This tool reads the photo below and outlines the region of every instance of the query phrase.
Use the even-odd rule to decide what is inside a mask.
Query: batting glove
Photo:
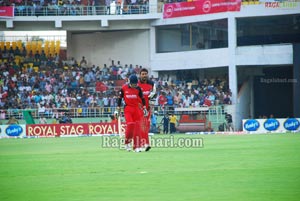
[[[147,109],[145,108],[143,108],[143,113],[144,117],[147,117],[149,113]]]
[[[148,95],[149,100],[150,99],[151,99],[155,97],[156,93],[152,92]]]

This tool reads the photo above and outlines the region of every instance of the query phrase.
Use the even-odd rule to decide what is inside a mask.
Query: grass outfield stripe
[[[79,200],[87,201],[100,200],[144,201],[157,200],[205,200],[229,200],[233,201],[244,200],[298,200],[300,193],[299,189],[300,183],[300,134],[268,134],[264,135],[176,135],[175,138],[204,138],[204,148],[154,148],[148,153],[131,153],[115,148],[101,148],[101,138],[50,138],[28,139],[0,139],[0,200],[60,201]],[[153,136],[161,138],[166,136]]]

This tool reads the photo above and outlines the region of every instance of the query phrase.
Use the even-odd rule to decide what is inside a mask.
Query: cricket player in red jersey
[[[148,75],[148,70],[145,68],[144,68],[140,70],[140,76],[139,80],[138,85],[142,90],[143,92],[143,96],[145,100],[146,108],[148,112],[148,115],[144,117],[141,118],[145,118],[141,120],[141,141],[142,147],[146,148],[145,149],[145,151],[149,151],[151,148],[148,135],[150,128],[150,122],[151,110],[149,100],[150,100],[155,97],[156,88],[153,81],[149,80]]]
[[[141,88],[137,86],[138,80],[137,76],[132,74],[129,78],[129,83],[122,86],[119,96],[118,101],[118,111],[120,111],[120,108],[122,101],[123,98],[125,103],[124,110],[124,114],[126,122],[125,141],[125,147],[127,151],[130,151],[131,149],[130,145],[133,139],[133,148],[135,152],[139,152],[141,151],[141,147],[140,140],[141,139],[140,130],[141,130],[140,125],[141,119],[144,112],[144,115],[148,115],[146,110],[145,101]],[[142,104],[143,110],[141,110],[140,105],[140,101],[142,101]]]

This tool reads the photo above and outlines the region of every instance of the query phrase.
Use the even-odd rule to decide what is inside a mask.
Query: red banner
[[[12,6],[0,6],[0,18],[13,18],[14,16],[14,7]]]
[[[240,11],[241,4],[241,0],[197,0],[199,1],[175,3],[165,4],[164,5],[164,9],[163,18],[171,18],[196,15],[209,14],[222,12],[233,11]]]
[[[70,135],[68,136],[77,135],[89,135],[110,134],[118,134],[118,126],[117,124],[109,123],[84,123],[80,124],[44,124],[26,125],[26,135],[29,137],[58,137],[62,135]],[[121,132],[125,134],[125,124],[122,124]]]
[[[106,86],[103,82],[98,81],[97,83],[96,81],[96,87],[95,88],[96,92],[103,92],[108,90],[107,84]]]

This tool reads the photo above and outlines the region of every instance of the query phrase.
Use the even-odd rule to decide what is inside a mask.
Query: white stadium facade
[[[229,87],[232,93],[232,105],[227,106],[234,119],[235,129],[242,130],[242,119],[257,118],[261,115],[273,115],[279,118],[293,117],[300,117],[300,2],[281,3],[276,6],[268,2],[242,3],[239,11],[229,12],[221,12],[168,18],[164,17],[162,5],[156,0],[150,0],[148,12],[136,14],[118,14],[114,13],[108,14],[101,12],[83,13],[75,16],[71,15],[16,15],[12,18],[0,18],[0,33],[6,31],[50,31],[65,30],[67,38],[67,54],[78,59],[85,56],[89,63],[101,66],[108,64],[113,60],[128,64],[138,64],[151,69],[151,74],[155,76],[168,76],[174,80],[179,72],[189,71],[193,77],[204,78],[208,76],[227,76],[229,81]]]

